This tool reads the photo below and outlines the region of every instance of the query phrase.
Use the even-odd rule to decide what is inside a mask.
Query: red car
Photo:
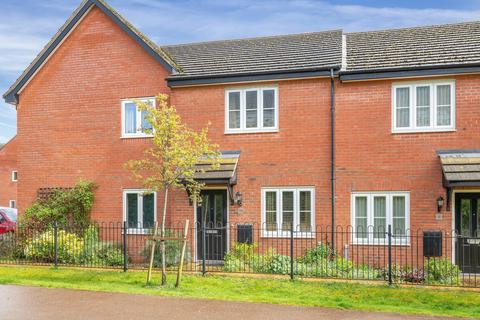
[[[0,207],[0,234],[11,232],[15,232],[17,221],[17,209],[10,208],[4,207]]]

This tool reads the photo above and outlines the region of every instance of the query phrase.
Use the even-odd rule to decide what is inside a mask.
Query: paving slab
[[[257,319],[268,320],[297,319],[308,320],[312,319],[329,320],[384,320],[403,319],[407,320],[424,319],[449,319],[438,317],[402,315],[391,313],[376,313],[346,310],[251,303],[154,296],[99,292],[63,289],[56,289],[36,287],[4,285],[0,287],[0,320],[23,320],[27,319],[44,320],[68,319],[73,320],[87,320],[108,319],[123,320],[138,319],[142,320],[157,319],[180,320],[236,320]]]

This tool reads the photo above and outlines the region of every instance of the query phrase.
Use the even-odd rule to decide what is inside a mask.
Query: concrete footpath
[[[320,308],[314,308],[251,303],[216,301],[128,294],[95,292],[63,289],[55,289],[6,285],[0,287],[0,320],[24,320],[28,319],[43,320],[67,319],[72,320],[83,319],[87,320],[108,319],[122,320],[131,319],[145,320],[150,319],[185,320],[235,320],[258,319],[266,320],[297,319],[307,320],[314,319],[364,320],[417,319],[443,319],[434,317],[422,316],[410,316],[387,313],[376,313]]]

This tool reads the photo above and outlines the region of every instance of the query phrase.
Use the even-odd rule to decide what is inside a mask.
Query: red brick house
[[[0,207],[9,207],[16,208],[17,192],[17,183],[18,179],[17,166],[17,141],[15,137],[3,145],[0,145]]]
[[[4,96],[6,101],[16,106],[18,114],[18,168],[21,178],[18,183],[18,206],[21,212],[34,201],[39,187],[70,187],[80,178],[94,180],[99,186],[93,211],[93,219],[104,221],[126,221],[132,226],[150,224],[155,220],[162,199],[158,194],[143,196],[141,188],[122,167],[127,160],[139,157],[150,144],[149,137],[142,132],[142,115],[133,103],[132,99],[149,99],[159,93],[167,93],[188,126],[198,129],[211,122],[210,138],[222,148],[226,170],[202,177],[207,186],[202,196],[211,198],[210,220],[219,224],[254,223],[263,224],[262,239],[288,237],[291,223],[299,228],[295,236],[308,238],[316,226],[352,226],[357,231],[351,240],[351,244],[384,242],[384,232],[361,232],[369,226],[381,231],[391,224],[399,246],[407,247],[409,230],[457,230],[465,236],[474,236],[480,223],[480,132],[477,128],[480,120],[480,22],[347,34],[340,30],[281,36],[209,42],[158,47],[101,0],[85,0]],[[176,192],[169,203],[170,221],[197,220],[196,207],[183,192]]]

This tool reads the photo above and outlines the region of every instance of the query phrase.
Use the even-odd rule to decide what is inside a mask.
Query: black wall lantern
[[[436,201],[437,201],[437,212],[441,212],[442,208],[444,204],[444,198],[441,196],[439,196]]]
[[[236,192],[234,198],[234,200],[235,204],[241,206],[243,203],[243,196],[241,192]]]

